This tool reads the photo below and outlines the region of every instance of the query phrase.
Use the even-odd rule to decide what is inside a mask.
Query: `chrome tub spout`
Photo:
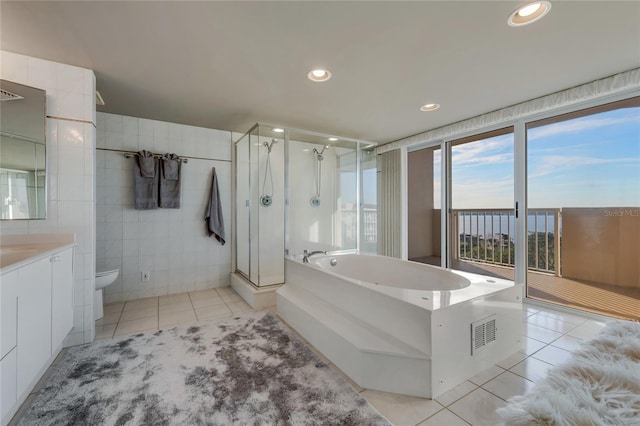
[[[303,252],[303,263],[308,263],[309,261],[309,257],[310,257],[317,254],[325,254],[326,256],[327,252],[325,251],[321,251],[321,250],[309,252],[309,251],[305,249]]]

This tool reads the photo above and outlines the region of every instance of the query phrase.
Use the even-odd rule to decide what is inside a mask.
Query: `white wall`
[[[231,257],[231,138],[230,132],[104,113],[97,113],[96,182],[96,199],[97,271],[120,268],[121,273],[117,281],[105,289],[105,303],[229,285]],[[181,209],[134,210],[133,203],[133,158],[126,159],[120,150],[136,152],[143,149],[159,154],[169,152],[191,157],[181,168]],[[226,243],[223,247],[214,237],[208,237],[203,218],[211,183],[212,166],[216,168],[225,224]],[[141,282],[141,271],[150,271],[151,279],[147,282]]]
[[[75,250],[74,265],[74,326],[65,341],[65,346],[91,342],[94,336],[93,305],[95,274],[95,213],[94,190],[95,164],[94,152],[96,136],[95,119],[95,76],[91,70],[12,53],[1,50],[1,61],[0,78],[22,84],[46,90],[47,113],[46,128],[48,199],[46,220],[0,221],[1,234],[75,233],[78,245]]]

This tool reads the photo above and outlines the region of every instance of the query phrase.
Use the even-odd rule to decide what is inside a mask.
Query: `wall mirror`
[[[43,90],[0,79],[0,220],[21,219],[46,219],[46,151],[45,147],[46,119],[46,92]]]

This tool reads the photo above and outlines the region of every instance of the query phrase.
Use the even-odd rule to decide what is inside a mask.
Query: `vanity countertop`
[[[74,233],[68,234],[45,234],[13,235],[3,236],[0,240],[0,273],[6,273],[59,251],[76,245]]]

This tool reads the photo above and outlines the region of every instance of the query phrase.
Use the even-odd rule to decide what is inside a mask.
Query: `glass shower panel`
[[[250,246],[250,269],[249,278],[254,284],[259,285],[259,259],[261,254],[259,250],[260,246],[259,243],[260,239],[259,202],[260,183],[259,166],[260,142],[260,126],[255,126],[249,133],[249,173],[251,185],[250,186],[250,220],[249,225],[250,238],[249,242]]]
[[[249,134],[245,134],[236,144],[236,221],[235,225],[236,231],[236,270],[248,278],[250,274],[249,266],[250,262],[250,236],[249,232],[250,226],[250,172],[249,149]]]
[[[340,247],[344,250],[355,250],[357,247],[358,229],[358,201],[356,189],[357,187],[357,154],[356,150],[344,148],[336,148],[337,160],[337,177],[338,181],[336,222],[338,227],[336,246]]]
[[[368,253],[377,253],[377,158],[374,145],[368,145],[360,150],[360,168],[361,172],[360,185],[361,210],[360,229],[360,251]]]
[[[285,224],[284,179],[285,163],[284,159],[285,147],[285,141],[282,133],[273,131],[273,127],[261,125],[259,129],[259,140],[256,146],[257,156],[257,169],[258,179],[256,208],[258,213],[259,243],[259,269],[258,285],[262,286],[284,283],[284,228]]]
[[[257,124],[236,143],[236,270],[256,286],[265,286],[284,282],[284,213],[285,207],[284,192],[284,162],[285,142],[281,133],[274,132],[271,127]]]
[[[330,141],[326,136],[298,131],[289,131],[289,159],[288,164],[290,176],[289,189],[289,254],[300,255],[305,249],[312,251],[318,250],[331,251],[356,250],[358,235],[358,194],[357,141]]]

